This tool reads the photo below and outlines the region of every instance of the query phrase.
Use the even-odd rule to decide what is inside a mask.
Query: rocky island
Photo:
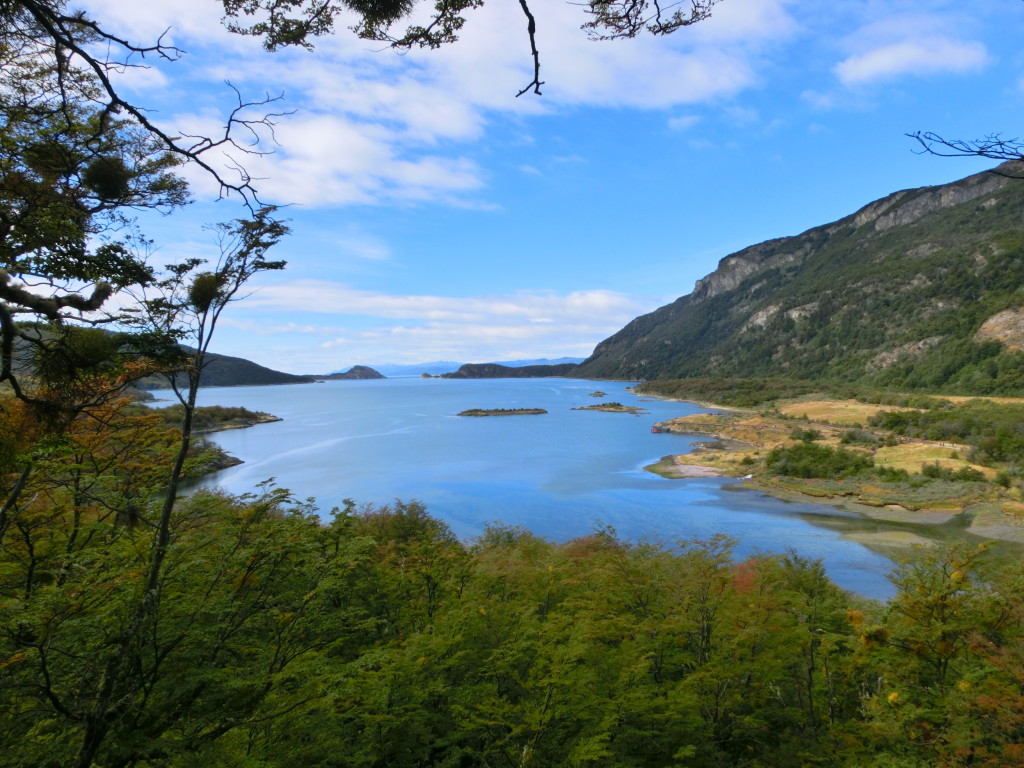
[[[544,408],[525,408],[507,409],[503,408],[487,409],[478,409],[477,408],[464,410],[457,415],[462,416],[480,417],[485,416],[522,415],[540,415],[548,413]]]
[[[645,412],[644,409],[638,406],[627,406],[617,402],[610,402],[593,405],[575,407],[571,410],[580,410],[599,411],[619,413],[630,413],[634,415],[639,415]]]

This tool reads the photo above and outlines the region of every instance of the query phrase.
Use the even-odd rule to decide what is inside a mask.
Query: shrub
[[[861,454],[841,449],[835,449],[810,442],[802,442],[792,446],[780,446],[773,449],[766,458],[766,467],[772,474],[803,478],[814,478],[833,479],[857,474],[873,466],[873,459]]]

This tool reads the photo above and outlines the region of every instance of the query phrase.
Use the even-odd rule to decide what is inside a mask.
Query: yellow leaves
[[[233,587],[236,591],[240,591],[244,588],[253,586],[256,582],[255,576],[250,571],[243,571],[233,580]]]
[[[847,620],[855,631],[859,633],[864,621],[864,615],[862,611],[851,608],[847,608],[846,615]]]
[[[950,581],[957,582],[962,581],[965,575],[962,570],[955,570],[950,576]]]
[[[889,705],[894,706],[899,702],[900,696],[899,691],[894,691],[889,693],[886,699]]]
[[[973,688],[973,684],[967,680],[960,680],[956,685],[957,689],[963,692],[968,692]]]
[[[22,652],[19,652],[14,654],[10,657],[4,661],[0,661],[0,669],[23,660],[26,658],[26,654]]]
[[[883,646],[887,644],[889,639],[889,635],[888,631],[885,627],[875,626],[866,629],[859,639],[865,648],[872,648],[878,646]]]

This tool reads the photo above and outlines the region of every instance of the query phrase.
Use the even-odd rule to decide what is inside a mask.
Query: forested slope
[[[0,562],[0,763],[25,768],[73,765],[84,739],[93,739],[97,767],[216,766],[394,768],[424,766],[634,766],[746,767],[1019,765],[1022,736],[1021,573],[979,571],[980,553],[963,548],[929,553],[897,574],[898,595],[886,606],[859,603],[828,583],[821,564],[792,555],[734,561],[727,539],[682,543],[679,548],[624,543],[608,530],[558,546],[515,528],[493,527],[469,547],[414,502],[383,509],[344,509],[326,526],[311,509],[270,488],[246,499],[198,494],[182,503],[154,609],[142,623],[132,623],[132,603],[145,577],[148,537],[125,522],[39,509],[8,532]],[[101,702],[108,714],[98,735],[85,726],[96,705],[96,676],[120,647],[124,670]]]
[[[975,394],[1024,392],[1024,256],[1024,181],[1018,167],[1007,163],[995,172],[982,173],[949,185],[898,192],[841,220],[795,236],[765,242],[724,258],[715,272],[698,282],[692,293],[635,321],[596,347],[594,354],[575,371],[580,376],[634,379],[774,376]]]

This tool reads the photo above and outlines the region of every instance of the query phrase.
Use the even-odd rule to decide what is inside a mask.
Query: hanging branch
[[[519,0],[522,9],[527,18],[527,28],[533,62],[534,71],[533,80],[525,87],[516,94],[517,98],[531,90],[537,95],[541,95],[540,86],[544,84],[540,79],[540,61],[539,52],[536,43],[536,21],[528,5],[527,0]]]

